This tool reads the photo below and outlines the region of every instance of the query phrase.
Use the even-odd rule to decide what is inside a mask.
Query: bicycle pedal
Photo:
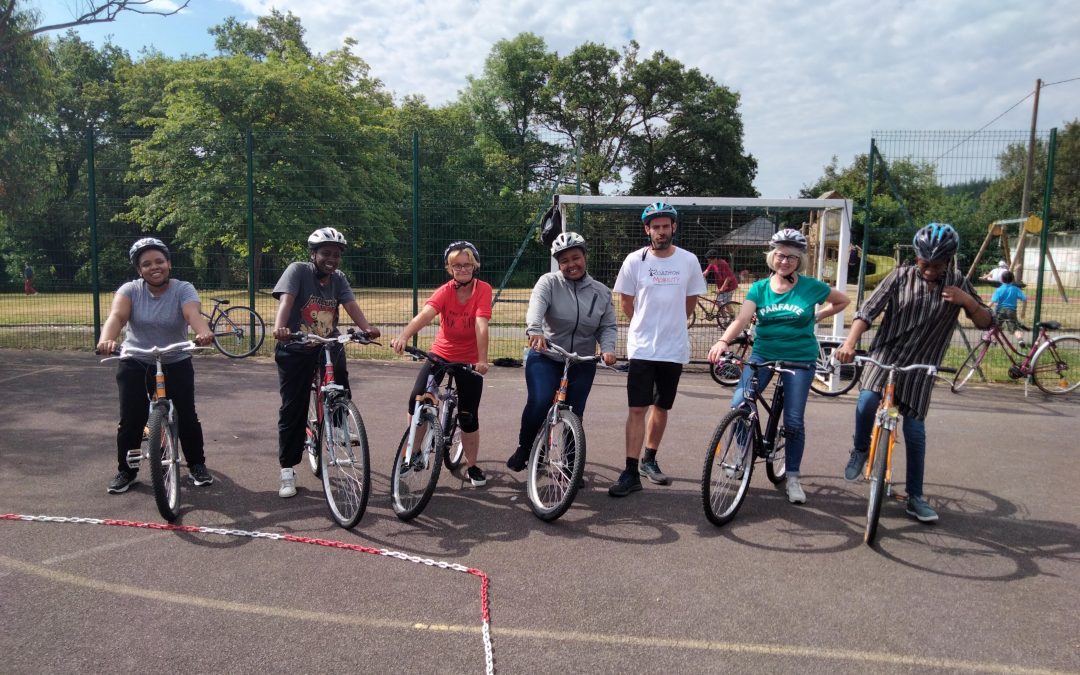
[[[126,461],[129,468],[136,469],[138,468],[142,455],[141,450],[128,450],[126,456]]]

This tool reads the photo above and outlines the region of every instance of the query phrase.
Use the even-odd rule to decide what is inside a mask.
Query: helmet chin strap
[[[453,284],[454,282],[455,289],[460,289],[471,284],[476,280],[475,275],[471,276],[469,281],[463,283],[459,282],[455,279],[453,279]]]

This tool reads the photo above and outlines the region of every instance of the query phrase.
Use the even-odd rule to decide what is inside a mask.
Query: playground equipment
[[[1009,268],[1015,272],[1017,281],[1022,283],[1023,257],[1027,235],[1040,235],[1044,225],[1042,219],[1034,215],[1025,218],[1007,219],[997,220],[989,224],[987,234],[974,259],[966,275],[968,282],[972,280],[976,269],[992,240],[998,237],[1002,250],[1002,258],[1009,264]],[[1047,248],[1046,257],[1063,301],[1068,303],[1068,297],[1051,253]],[[1018,232],[1018,241],[1015,257],[1010,257],[1007,225],[1019,225]]]

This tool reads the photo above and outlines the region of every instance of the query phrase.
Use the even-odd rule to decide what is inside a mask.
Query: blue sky
[[[846,166],[857,153],[866,153],[872,131],[910,129],[977,130],[1032,92],[1036,78],[1056,82],[1080,77],[1080,16],[1074,0],[804,0],[671,0],[667,1],[529,0],[193,0],[181,14],[165,18],[124,13],[116,22],[80,28],[80,36],[100,46],[108,38],[134,56],[150,44],[169,56],[215,52],[207,29],[231,16],[250,21],[274,8],[300,16],[310,48],[319,53],[340,47],[347,36],[358,40],[357,52],[398,99],[407,94],[423,94],[432,105],[454,100],[470,75],[479,75],[493,43],[528,30],[545,38],[549,49],[564,55],[587,40],[621,49],[631,37],[639,42],[643,56],[660,50],[740,93],[745,147],[760,163],[755,185],[764,197],[795,197],[801,188],[816,181],[834,154]],[[1042,90],[1039,129],[1046,129],[1080,117],[1080,79]],[[41,10],[47,23],[71,20],[79,0],[25,0]],[[1030,99],[993,123],[992,130],[1027,130],[1032,112]]]

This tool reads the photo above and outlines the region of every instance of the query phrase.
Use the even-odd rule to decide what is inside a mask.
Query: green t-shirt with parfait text
[[[757,326],[753,349],[755,354],[766,360],[778,360],[814,362],[818,355],[818,344],[814,331],[815,306],[823,302],[830,294],[830,287],[822,281],[811,277],[799,276],[794,286],[787,293],[778,294],[771,289],[769,277],[755,282],[747,292],[746,299],[756,305]]]

